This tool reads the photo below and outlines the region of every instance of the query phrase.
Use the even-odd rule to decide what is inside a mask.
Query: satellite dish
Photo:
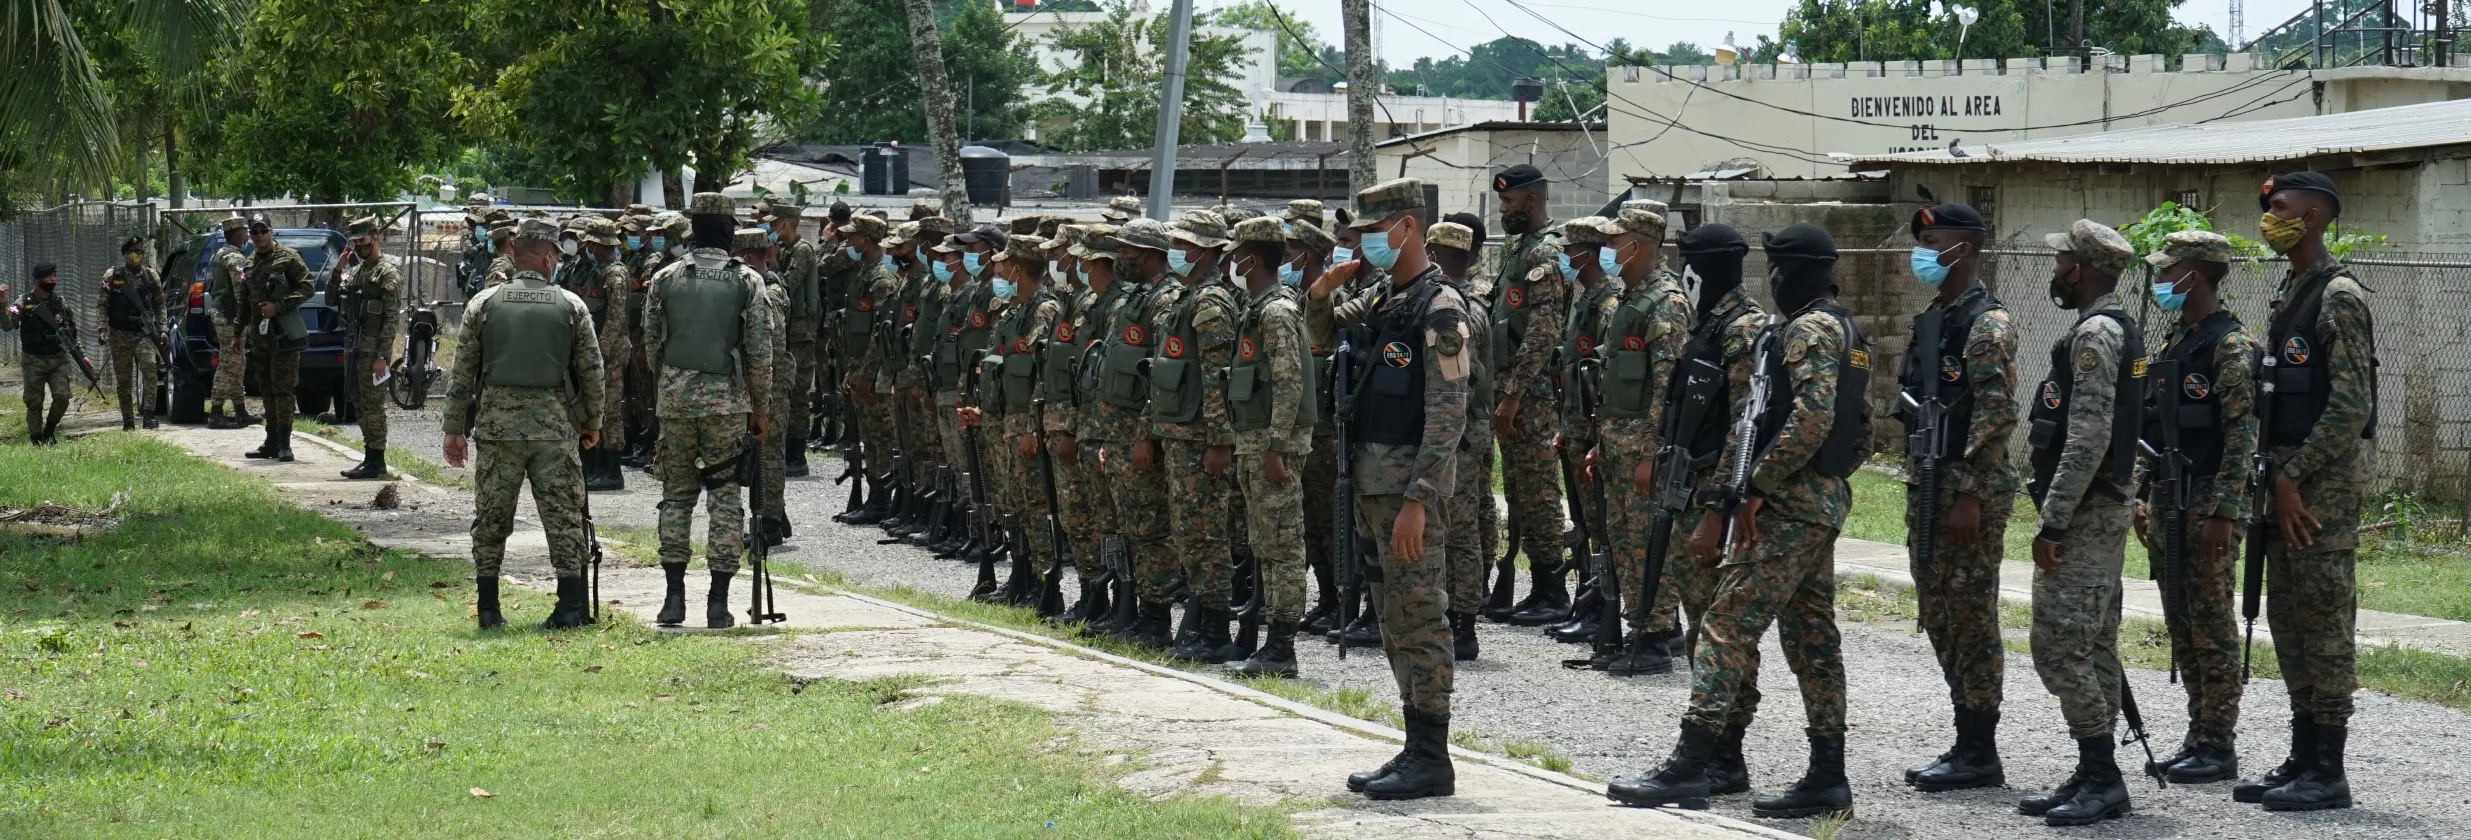
[[[1734,34],[1729,31],[1724,40],[1715,50],[1714,59],[1717,64],[1729,66],[1738,63],[1740,51],[1734,44]]]
[[[1979,12],[1975,8],[1958,6],[1953,9],[1962,27],[1968,27],[1979,19]]]

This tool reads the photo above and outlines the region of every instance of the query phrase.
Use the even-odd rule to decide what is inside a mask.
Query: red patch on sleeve
[[[1072,325],[1068,323],[1059,323],[1055,331],[1055,340],[1061,343],[1071,343],[1074,339],[1074,331]]]
[[[1514,308],[1519,308],[1523,307],[1524,301],[1524,295],[1522,289],[1513,288],[1506,291],[1506,302],[1509,307]]]
[[[1145,332],[1137,325],[1127,325],[1124,331],[1123,336],[1126,343],[1134,345],[1142,345],[1145,340]]]

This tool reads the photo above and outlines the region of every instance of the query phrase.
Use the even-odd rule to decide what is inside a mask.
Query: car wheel
[[[329,410],[332,398],[321,389],[303,388],[295,392],[296,414],[314,417]]]
[[[169,422],[176,424],[198,424],[204,421],[205,405],[211,383],[209,379],[202,378],[193,373],[181,372],[172,376],[172,393],[168,404]]]

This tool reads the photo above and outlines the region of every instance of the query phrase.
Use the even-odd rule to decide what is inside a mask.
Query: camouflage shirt
[[[1642,451],[1652,451],[1662,445],[1663,395],[1689,340],[1693,307],[1671,274],[1660,271],[1634,288],[1626,287],[1595,330],[1602,339],[1595,354],[1603,363],[1599,378],[1610,376],[1614,351],[1642,351],[1649,354],[1650,409],[1646,417],[1638,418],[1602,417],[1597,431],[1603,440],[1621,440]],[[1648,307],[1644,315],[1634,314],[1641,305]],[[1601,390],[1597,392],[1599,402],[1606,398]],[[1648,298],[1652,303],[1639,303]]]
[[[1497,400],[1521,400],[1531,406],[1552,400],[1554,375],[1551,363],[1562,344],[1569,313],[1569,283],[1558,273],[1563,241],[1558,233],[1531,233],[1502,243],[1490,251],[1483,274],[1491,279],[1495,288],[1490,314],[1506,321],[1524,313],[1527,331],[1508,351],[1508,362],[1496,378]],[[1515,272],[1523,272],[1529,279],[1523,290],[1507,280]],[[1535,229],[1549,232],[1555,225],[1542,221]]]
[[[1212,445],[1232,445],[1232,430],[1222,383],[1234,359],[1236,335],[1243,312],[1245,294],[1209,265],[1195,266],[1195,272],[1212,271],[1212,276],[1184,285],[1182,302],[1166,311],[1155,332],[1162,337],[1159,353],[1166,353],[1166,344],[1180,333],[1178,318],[1187,319],[1198,347],[1183,350],[1198,363],[1192,373],[1199,381],[1200,407],[1194,421],[1179,423],[1152,418],[1152,437],[1191,441]]]
[[[674,336],[669,333],[663,302],[665,284],[695,262],[734,264],[728,255],[718,249],[695,249],[690,258],[669,264],[653,277],[646,304],[644,334],[646,358],[658,367],[657,416],[685,418],[770,413],[772,352],[771,326],[761,291],[764,281],[752,268],[735,264],[741,283],[743,306],[739,336]],[[682,369],[660,364],[665,346],[670,340],[731,342],[736,346],[739,370],[728,374]]]
[[[1562,335],[1567,341],[1569,356],[1562,359],[1564,371],[1557,372],[1566,378],[1578,359],[1595,357],[1602,337],[1600,331],[1620,304],[1620,281],[1608,277],[1591,287],[1585,287],[1571,307]],[[1557,409],[1561,413],[1561,435],[1574,442],[1589,443],[1595,440],[1595,424],[1588,418],[1579,402],[1579,392],[1573,384],[1564,380]],[[1538,394],[1553,394],[1552,390],[1542,390]],[[1571,449],[1575,454],[1582,449]]]
[[[1096,372],[1085,368],[1098,364],[1087,350],[1090,344],[1100,338],[1105,325],[1121,295],[1122,283],[1110,284],[1107,295],[1103,298],[1083,283],[1071,293],[1070,305],[1066,307],[1067,316],[1058,320],[1050,336],[1051,341],[1076,347],[1073,382],[1077,383]],[[1079,405],[1078,383],[1075,393],[1049,393],[1046,377],[1040,377],[1033,392],[1047,400],[1045,430],[1055,435],[1078,436],[1086,406]]]
[[[1424,429],[1419,446],[1395,446],[1351,441],[1354,490],[1361,496],[1399,494],[1428,507],[1428,516],[1440,515],[1438,508],[1456,490],[1455,467],[1465,426],[1469,384],[1474,358],[1467,350],[1471,338],[1462,298],[1437,267],[1428,265],[1425,271],[1405,284],[1367,290],[1353,299],[1338,304],[1333,297],[1304,304],[1309,331],[1320,341],[1333,344],[1337,327],[1350,325],[1367,318],[1384,317],[1394,308],[1409,304],[1411,297],[1392,293],[1409,289],[1427,278],[1440,285],[1422,317],[1428,351],[1424,355]]]
[[[791,305],[791,312],[786,324],[789,333],[787,341],[791,344],[815,342],[824,299],[821,288],[821,258],[813,240],[802,237],[794,241],[781,243],[779,265],[774,269],[781,277]]]
[[[209,295],[217,321],[227,325],[244,323],[252,319],[253,315],[244,311],[242,305],[242,284],[250,263],[249,257],[239,248],[227,243],[219,246],[211,259]]]
[[[1940,462],[1941,480],[1945,488],[1985,501],[2016,492],[2023,482],[2009,454],[2009,444],[2019,417],[2015,356],[2019,341],[2009,310],[2002,307],[1985,310],[1973,322],[1966,339],[1963,362],[1970,389],[1972,404],[1968,433],[1957,456]],[[1964,308],[1988,292],[1978,281],[1944,308],[1935,302],[1927,311]],[[1918,465],[1909,457],[1900,479],[1907,484],[1917,483]]]
[[[511,257],[506,255],[495,256],[490,262],[487,271],[486,286],[492,286],[501,285],[509,281],[515,272]]]
[[[872,308],[876,316],[874,329],[898,331],[900,325],[893,321],[898,311],[890,311],[902,293],[903,279],[879,261],[852,273],[856,286],[852,306],[864,304]],[[899,359],[888,357],[885,341],[870,340],[865,342],[848,371],[860,377],[875,379],[878,390],[890,389]]]
[[[2289,476],[2297,483],[2303,506],[2322,522],[2308,551],[2322,552],[2355,548],[2370,463],[2362,436],[2375,412],[2374,329],[2366,288],[2339,262],[2329,259],[2310,270],[2284,279],[2276,303],[2293,299],[2313,283],[2325,284],[2316,328],[2321,353],[2326,354],[2326,406],[2301,446],[2273,446],[2270,456],[2276,476]]]
[[[2248,483],[2253,470],[2252,456],[2261,430],[2256,410],[2257,389],[2255,375],[2261,344],[2245,327],[2234,327],[2215,344],[2213,386],[2219,401],[2220,415],[2217,421],[2223,432],[2219,466],[2213,476],[2192,478],[2188,487],[2187,510],[2194,524],[2198,517],[2215,516],[2243,523],[2248,517]],[[2190,336],[2190,329],[2175,321],[2171,326],[2163,349],[2151,355],[2157,360],[2170,353],[2173,347]],[[2139,453],[2136,480],[2141,498],[2155,468],[2153,460]]]
[[[570,293],[547,286],[547,279],[537,272],[519,272],[513,280],[538,283],[564,297],[575,329],[567,362],[571,384],[545,387],[485,386],[483,380],[485,325],[488,309],[508,285],[491,286],[473,298],[465,308],[460,335],[463,342],[454,359],[444,412],[444,433],[451,435],[468,435],[475,440],[525,441],[576,440],[582,431],[598,431],[604,422],[605,396],[604,361],[584,303]],[[578,410],[584,419],[579,430],[573,416]]]
[[[2073,524],[2074,514],[2086,499],[2112,450],[2118,382],[2122,366],[2139,361],[2124,358],[2126,336],[2118,318],[2090,317],[2095,313],[2123,307],[2119,295],[2115,292],[2103,295],[2079,310],[2081,319],[2060,341],[2071,370],[2052,374],[2073,377],[2063,424],[2064,442],[2040,510],[2040,538],[2055,541]]]
[[[1102,400],[1091,402],[1082,416],[1080,435],[1087,439],[1118,443],[1139,441],[1151,437],[1142,409],[1127,408]],[[1180,292],[1180,283],[1163,273],[1126,287],[1115,307],[1115,314],[1127,322],[1140,322],[1146,314],[1152,323],[1171,310]],[[1110,329],[1105,339],[1111,348],[1123,339],[1121,331]],[[1144,326],[1152,331],[1152,342],[1159,342],[1154,329]],[[1123,286],[1126,278],[1119,276],[1117,283]]]
[[[1249,300],[1244,323],[1252,326],[1245,336],[1258,335],[1258,342],[1239,341],[1236,352],[1241,358],[1262,358],[1269,379],[1270,419],[1266,428],[1231,433],[1236,455],[1256,455],[1273,450],[1288,458],[1309,455],[1312,445],[1312,428],[1297,428],[1296,418],[1308,399],[1318,399],[1305,391],[1304,366],[1312,361],[1305,335],[1300,291],[1291,286],[1275,285]]]
[[[344,314],[354,322],[356,349],[372,358],[383,358],[394,349],[396,342],[396,326],[401,305],[399,272],[395,264],[381,256],[378,260],[363,260],[353,268],[350,280],[360,312]]]
[[[115,280],[129,287],[127,294],[136,297],[141,334],[159,337],[166,324],[165,287],[160,277],[153,269],[144,267],[132,268],[117,266],[107,271],[97,298],[97,324],[110,326],[109,311],[115,298],[124,293],[114,286]]]
[[[1747,394],[1759,335],[1770,325],[1771,317],[1759,302],[1739,286],[1721,297],[1707,317],[1718,318],[1740,306],[1742,312],[1721,329],[1720,343],[1728,382],[1727,394],[1738,404],[1713,408],[1710,412],[1723,412],[1728,419],[1737,416],[1740,409],[1738,402]],[[1724,502],[1723,489],[1729,470],[1718,470],[1713,462],[1699,470],[1695,494],[1700,507],[1720,510]]]
[[[1781,327],[1774,338],[1783,363],[1784,378],[1772,384],[1771,399],[1788,401],[1785,419],[1771,446],[1758,460],[1751,474],[1752,491],[1764,499],[1761,516],[1777,516],[1840,530],[1851,507],[1850,485],[1846,480],[1825,475],[1817,470],[1816,456],[1837,422],[1853,422],[1856,418],[1836,417],[1837,388],[1847,339],[1835,317],[1818,309],[1821,300]],[[1729,440],[1718,471],[1731,473],[1735,441]],[[1858,444],[1857,461],[1867,460],[1872,444],[1866,437]]]

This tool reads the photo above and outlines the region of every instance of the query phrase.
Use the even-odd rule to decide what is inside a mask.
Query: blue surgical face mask
[[[1950,270],[1948,266],[1939,264],[1938,259],[1942,252],[1917,245],[1912,250],[1910,259],[1912,272],[1919,281],[1928,287],[1937,288],[1946,280]]]
[[[1300,286],[1302,281],[1303,273],[1300,268],[1292,264],[1282,264],[1278,270],[1278,279],[1281,284],[1288,286]]]
[[[1558,262],[1558,269],[1566,280],[1576,280],[1579,275],[1579,269],[1567,254],[1562,254],[1557,256]]]
[[[626,239],[627,248],[630,250],[640,250],[643,246],[642,238],[638,235],[629,235]]]
[[[965,271],[974,275],[981,272],[983,263],[979,254],[973,251],[966,251],[961,254]]]
[[[1346,247],[1334,247],[1331,256],[1332,264],[1342,263],[1354,260],[1356,257],[1354,250]]]
[[[1384,231],[1367,231],[1362,243],[1365,260],[1376,267],[1387,271],[1394,266],[1399,256],[1399,251],[1388,243],[1388,233]]]
[[[2158,282],[2151,285],[2152,293],[2158,305],[2165,311],[2178,312],[2183,308],[2187,298],[2187,294],[2176,290],[2176,282]]]
[[[1018,290],[1018,284],[1009,279],[998,277],[992,280],[992,286],[994,297],[1000,300],[1010,300],[1015,296]]]
[[[896,260],[889,254],[882,256],[881,262],[884,268],[888,270],[897,270]]]
[[[936,281],[949,283],[952,279],[952,271],[948,263],[941,260],[937,260],[930,263],[931,274]]]
[[[1057,260],[1051,260],[1047,262],[1049,275],[1056,278],[1069,280],[1069,275],[1064,271],[1061,261]]]
[[[768,230],[766,232],[768,242],[776,244],[781,241],[778,231]]]
[[[1169,270],[1178,277],[1188,276],[1194,266],[1181,249],[1170,249],[1165,252],[1169,265]]]
[[[844,255],[851,260],[858,260],[861,256],[861,252],[855,246],[844,246]]]
[[[1616,256],[1616,248],[1609,245],[1598,248],[1598,264],[1607,277],[1620,277],[1622,270],[1622,265]]]
[[[651,248],[656,251],[662,251],[667,249],[667,245],[665,236],[657,236],[651,237]]]

